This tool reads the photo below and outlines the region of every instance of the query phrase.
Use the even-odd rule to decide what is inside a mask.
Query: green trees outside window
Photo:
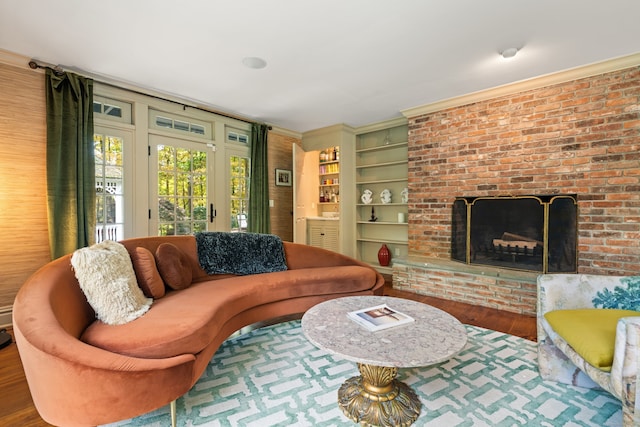
[[[159,217],[158,232],[160,236],[190,234],[207,230],[207,152],[203,151],[167,146],[158,146],[158,213]]]
[[[230,211],[231,231],[246,231],[248,216],[248,201],[249,189],[250,161],[248,157],[230,156]]]

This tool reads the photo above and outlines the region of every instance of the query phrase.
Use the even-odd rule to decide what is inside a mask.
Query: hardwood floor
[[[458,319],[462,323],[481,327],[521,337],[532,341],[536,341],[537,337],[536,317],[532,316],[527,316],[505,311],[504,311],[431,297],[394,289],[390,287],[385,287],[385,295],[410,299],[424,303],[440,309],[449,313]]]
[[[4,426],[19,427],[37,427],[50,425],[42,420],[35,409],[29,392],[21,362],[19,357],[12,330],[8,329],[14,342],[7,347],[0,350],[0,425]]]
[[[10,427],[41,427],[50,425],[42,420],[36,411],[30,395],[15,342],[0,351],[0,425]],[[482,327],[522,337],[531,340],[536,340],[536,321],[535,317],[520,315],[508,312],[434,298],[403,291],[399,291],[387,286],[385,290],[385,295],[406,298],[422,302],[441,309],[451,314],[463,323]],[[8,330],[12,334],[12,330]]]

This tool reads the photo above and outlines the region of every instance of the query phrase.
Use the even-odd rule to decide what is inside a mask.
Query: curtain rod
[[[65,73],[61,66],[57,65],[47,64],[44,63],[40,64],[35,61],[33,59],[28,62],[29,67],[32,69],[44,69],[48,68],[52,70],[55,74],[59,76]]]
[[[242,121],[249,124],[254,123],[252,121],[224,113],[196,106],[188,105],[184,103],[164,98],[160,96],[145,93],[141,91],[128,88],[124,88],[114,83],[98,79],[100,83],[119,89],[123,89],[138,94],[151,97],[160,100],[170,102],[184,107],[182,108],[190,107],[198,110],[223,116],[232,119]],[[39,69],[44,69],[49,68],[58,76],[64,75],[64,69],[59,65],[55,65],[31,59],[28,63],[29,67],[34,70]],[[272,126],[268,124],[268,130],[272,130]],[[84,76],[94,79],[96,78],[94,76]]]

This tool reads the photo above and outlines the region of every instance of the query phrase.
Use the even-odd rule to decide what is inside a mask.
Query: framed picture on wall
[[[279,169],[275,169],[275,182],[277,186],[292,186],[292,172],[289,170]]]

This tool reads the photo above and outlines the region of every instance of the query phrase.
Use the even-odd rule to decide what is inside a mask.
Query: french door
[[[162,236],[171,235],[186,235],[215,229],[216,210],[214,204],[213,186],[214,168],[214,151],[206,144],[183,139],[151,134],[149,138],[149,159],[150,209],[149,234]]]
[[[126,177],[130,176],[131,170],[133,137],[132,132],[107,126],[96,125],[94,131],[95,178],[96,198],[96,211],[95,242],[97,243],[107,240],[120,241],[131,234],[133,221],[131,197],[133,193],[133,186]]]

